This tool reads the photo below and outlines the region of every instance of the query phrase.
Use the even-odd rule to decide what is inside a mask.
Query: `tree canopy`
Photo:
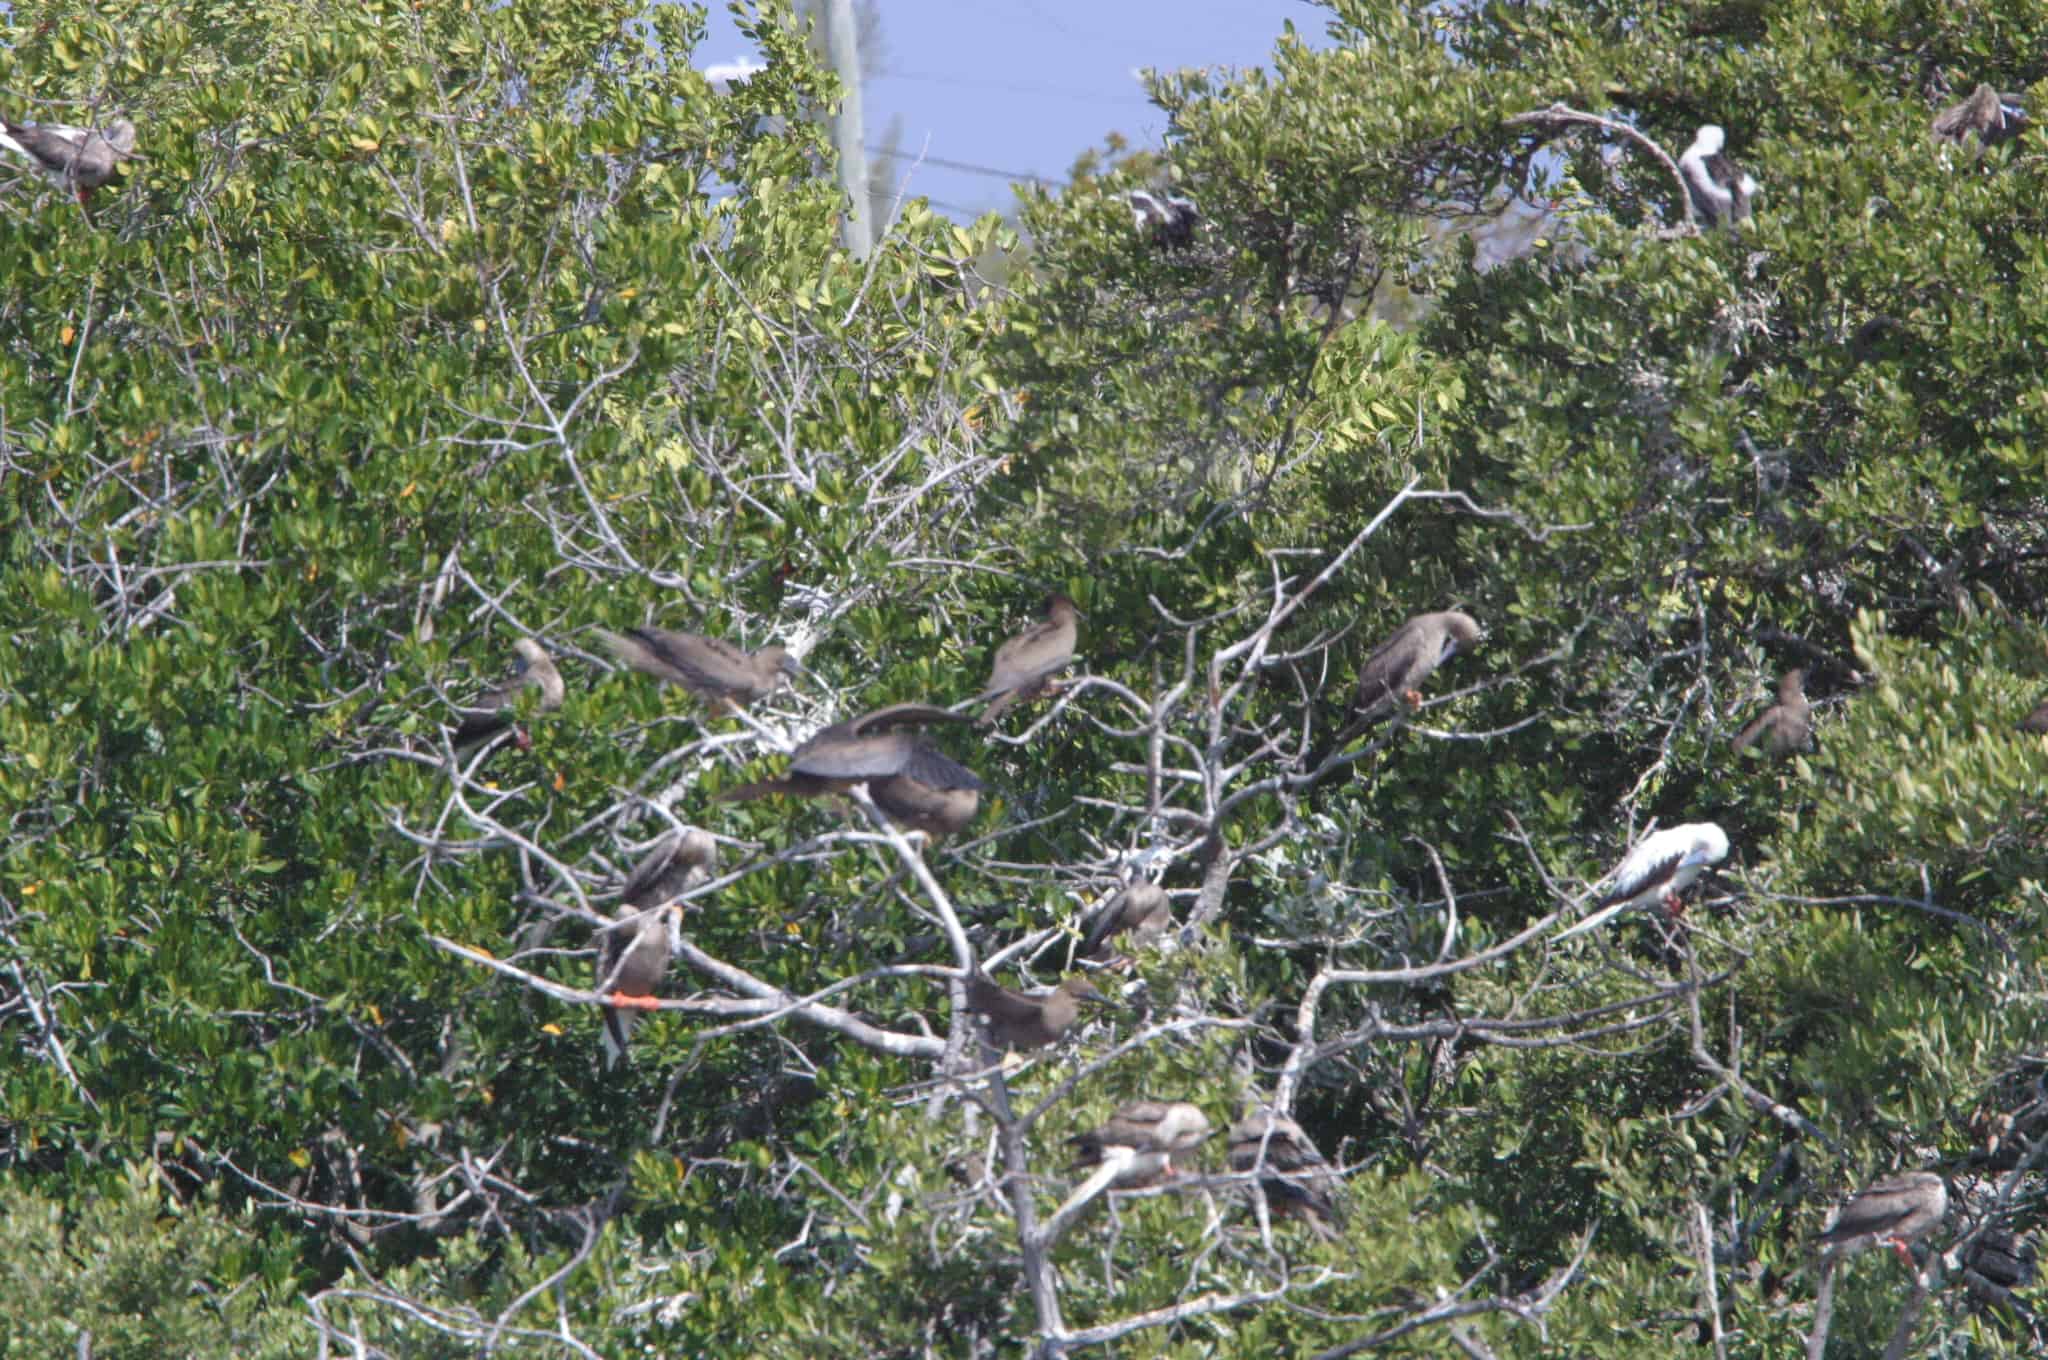
[[[737,11],[765,69],[716,89],[691,67],[703,13],[627,0],[435,4],[54,0],[1,18],[0,81],[11,121],[137,127],[137,152],[88,201],[18,161],[0,185],[0,1024],[0,1355],[1656,1355],[2038,1355],[2045,1341],[2031,1254],[2048,1205],[2047,737],[2017,729],[2048,689],[2048,423],[2041,137],[1936,143],[1929,121],[1982,82],[2022,97],[2048,73],[2048,12],[2037,5],[1434,4],[1332,0],[1262,68],[1152,73],[1164,147],[1084,151],[1063,188],[1020,187],[1017,220],[955,225],[912,201],[861,261],[842,251],[826,119],[838,93],[787,5]],[[1083,611],[1073,666],[983,729],[930,716],[877,766],[805,765],[816,798],[718,796],[776,776],[820,729],[899,702],[975,711],[998,647],[1059,593]],[[682,893],[674,956],[622,1064],[605,1066],[597,959],[642,856],[679,828],[709,831],[718,856]],[[794,655],[795,674],[745,706],[635,672],[604,638],[651,625]],[[1813,1239],[1854,1188],[1915,1168],[1945,1177],[1949,1212],[1917,1245],[1824,1260]],[[1688,892],[1567,938],[1652,830],[1710,821],[1733,847]],[[1215,1132],[1147,1179],[1068,1146],[1137,1099],[1192,1103]],[[1084,975],[1097,992],[1054,1044],[1002,1054],[976,1021],[980,974],[1027,994]],[[1674,159],[1706,122],[1761,185],[1752,220],[1730,231],[1694,221]],[[1370,697],[1359,671],[1407,619],[1457,609],[1484,632]],[[913,835],[890,776],[933,778],[935,751],[978,777],[976,819],[953,836]],[[510,685],[486,740],[452,740],[525,638],[553,656],[564,700]],[[1732,743],[1799,668],[1816,740],[1782,757]],[[1164,888],[1173,923],[1113,935],[1098,917],[1142,884]],[[1132,222],[1134,188],[1199,204],[1189,241]]]

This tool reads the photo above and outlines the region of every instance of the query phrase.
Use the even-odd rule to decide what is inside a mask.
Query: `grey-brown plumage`
[[[999,1049],[1032,1050],[1056,1044],[1078,1017],[1083,1001],[1107,1004],[1107,999],[1080,973],[1068,977],[1051,992],[1032,997],[1002,987],[979,971],[970,973],[965,982],[968,1007],[981,1016],[990,1044]]]
[[[846,791],[864,781],[877,805],[892,821],[938,835],[957,830],[974,816],[983,784],[974,774],[923,740],[913,729],[937,723],[966,722],[965,716],[927,705],[903,704],[890,706],[820,730],[795,749],[785,775],[732,788],[717,795],[719,801],[751,800],[769,796],[817,797]]]
[[[2024,1287],[2034,1280],[2037,1268],[2038,1249],[2030,1238],[2005,1228],[1987,1228],[1965,1249],[1962,1260],[1964,1267],[2002,1289],[2009,1290]]]
[[[2021,95],[1998,92],[1992,85],[1980,83],[1968,97],[1938,114],[1931,123],[1934,138],[1960,145],[1974,135],[1984,149],[2019,136],[2028,122]]]
[[[55,124],[19,124],[0,118],[0,145],[25,157],[39,171],[76,192],[81,199],[113,178],[119,162],[139,156],[134,150],[137,133],[131,120],[118,119],[102,130]]]
[[[1133,946],[1141,946],[1172,926],[1173,918],[1168,893],[1156,884],[1140,879],[1123,888],[1100,907],[1091,920],[1081,944],[1081,954],[1092,957],[1107,952],[1108,940],[1117,934],[1129,932]]]
[[[1122,1105],[1109,1121],[1093,1130],[1068,1138],[1068,1143],[1076,1149],[1075,1171],[1096,1167],[1114,1159],[1126,1162],[1113,1183],[1129,1189],[1154,1185],[1177,1174],[1170,1159],[1197,1146],[1209,1137],[1213,1129],[1204,1113],[1192,1103],[1139,1100]]]
[[[745,707],[770,693],[797,668],[785,648],[774,644],[751,654],[721,639],[651,627],[629,629],[622,635],[599,629],[597,637],[616,658],[633,669],[688,690],[718,710],[728,705]]]
[[[1299,1125],[1287,1117],[1262,1108],[1233,1123],[1227,1135],[1229,1167],[1234,1173],[1267,1172],[1258,1182],[1273,1215],[1302,1217],[1322,1236],[1333,1236],[1332,1227],[1343,1222],[1336,1175]]]
[[[1436,668],[1453,655],[1472,649],[1484,634],[1472,616],[1456,610],[1419,615],[1403,623],[1362,665],[1353,701],[1353,710],[1359,721],[1368,725],[1388,715],[1398,701],[1417,707],[1421,702],[1419,687]]]
[[[512,671],[508,678],[480,695],[475,703],[462,711],[462,719],[451,738],[458,749],[472,745],[512,726],[515,720],[512,711],[519,691],[530,686],[538,691],[540,712],[558,710],[565,698],[564,682],[552,658],[536,639],[522,637],[513,643],[514,658]]]
[[[1818,1239],[1832,1257],[1847,1254],[1875,1244],[1891,1245],[1910,1269],[1915,1266],[1908,1246],[1938,1226],[1946,1213],[1948,1197],[1945,1181],[1934,1172],[1916,1171],[1874,1182],[1843,1205]]]
[[[1812,708],[1802,689],[1806,673],[1802,667],[1786,672],[1780,679],[1777,701],[1755,717],[1739,732],[1732,744],[1732,750],[1739,751],[1758,745],[1768,756],[1781,757],[1805,748],[1812,739]]]
[[[717,857],[716,842],[702,829],[690,828],[668,833],[643,857],[628,876],[622,888],[621,897],[623,904],[644,910],[669,905],[715,872]]]
[[[954,770],[952,788],[931,784],[905,773],[869,782],[869,794],[879,809],[895,826],[924,833],[933,843],[959,832],[972,822],[978,812],[981,783],[971,773],[948,759],[945,763]]]
[[[1064,595],[1054,594],[1044,602],[1042,619],[1004,642],[996,652],[990,682],[976,701],[989,701],[979,723],[992,726],[1013,703],[1042,694],[1054,676],[1072,662],[1077,639],[1078,608]]]
[[[2034,734],[2048,734],[2048,700],[2044,700],[2031,714],[2018,725],[2019,730]]]
[[[619,924],[605,930],[600,938],[595,990],[607,996],[612,1003],[603,1008],[606,1066],[611,1068],[625,1059],[638,1011],[657,1007],[653,992],[665,974],[674,949],[680,941],[680,910],[668,904],[644,910],[622,902],[615,911]]]

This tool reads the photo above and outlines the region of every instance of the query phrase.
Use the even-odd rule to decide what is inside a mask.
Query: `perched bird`
[[[844,792],[865,781],[878,808],[893,821],[935,836],[958,830],[974,817],[982,784],[978,777],[907,729],[939,723],[968,721],[965,716],[927,705],[900,703],[819,730],[794,750],[786,773],[777,779],[753,782],[719,793],[717,801],[743,801],[777,795],[808,798]]]
[[[1070,1137],[1066,1142],[1077,1149],[1074,1172],[1121,1160],[1125,1162],[1113,1183],[1124,1188],[1146,1188],[1177,1175],[1170,1157],[1190,1150],[1212,1135],[1211,1125],[1200,1108],[1190,1103],[1137,1100],[1121,1106],[1109,1121],[1093,1130]]]
[[[2020,136],[2028,121],[2021,95],[1999,92],[1992,85],[1980,83],[1967,98],[1936,115],[1932,122],[1932,134],[1936,139],[1961,145],[1974,133],[1982,150]]]
[[[1727,855],[1730,843],[1721,828],[1711,822],[1680,825],[1655,833],[1636,845],[1610,874],[1608,890],[1594,903],[1595,913],[1554,938],[1559,942],[1593,929],[1628,907],[1662,900],[1674,918],[1683,910],[1678,895]]]
[[[620,896],[625,905],[644,910],[668,906],[715,872],[717,859],[716,842],[702,829],[690,828],[668,833],[644,856],[627,877]]]
[[[1725,131],[1717,125],[1707,124],[1700,127],[1692,144],[1679,158],[1678,163],[1697,213],[1708,226],[1731,227],[1751,217],[1751,201],[1759,191],[1758,183],[1724,153]]]
[[[2038,1262],[2038,1248],[2030,1238],[2004,1228],[1989,1228],[1965,1249],[1962,1260],[1965,1269],[1974,1272],[1990,1283],[2006,1290],[2024,1287],[2034,1280]]]
[[[1351,707],[1360,724],[1368,726],[1390,714],[1397,700],[1417,709],[1423,701],[1418,688],[1436,668],[1461,651],[1470,650],[1484,635],[1479,625],[1469,614],[1454,610],[1415,616],[1404,623],[1363,663]]]
[[[2048,700],[2044,700],[2031,714],[2018,725],[2018,730],[2035,734],[2048,734]]]
[[[1257,1182],[1275,1216],[1302,1216],[1321,1236],[1332,1237],[1332,1224],[1342,1225],[1341,1207],[1336,1199],[1337,1180],[1333,1170],[1296,1122],[1269,1109],[1258,1109],[1238,1121],[1227,1131],[1228,1163],[1233,1173],[1265,1172]]]
[[[597,638],[622,663],[649,676],[684,687],[719,712],[746,706],[770,693],[799,667],[781,645],[768,646],[751,655],[725,641],[690,633],[646,627],[628,629],[624,635],[598,629]]]
[[[1071,663],[1074,654],[1080,611],[1066,595],[1054,594],[1043,603],[1043,618],[1004,642],[996,652],[989,684],[976,701],[989,701],[979,725],[990,726],[1014,703],[1043,694],[1053,677]]]
[[[599,946],[595,991],[606,995],[610,1004],[604,1007],[604,1044],[607,1069],[615,1066],[625,1058],[638,1011],[659,1008],[653,992],[666,972],[671,956],[680,945],[681,911],[669,904],[643,909],[623,901],[616,909],[617,924],[604,929]]]
[[[1763,751],[1772,757],[1781,757],[1807,747],[1812,737],[1811,705],[1804,694],[1803,685],[1807,671],[1797,667],[1780,678],[1777,701],[1749,722],[1733,740],[1732,749],[1738,751],[1760,744]]]
[[[1932,1172],[1917,1171],[1878,1181],[1853,1196],[1836,1214],[1819,1238],[1830,1259],[1876,1244],[1891,1245],[1909,1269],[1915,1268],[1908,1244],[1921,1238],[1940,1223],[1947,1210],[1948,1194],[1944,1178]]]
[[[1170,250],[1191,245],[1200,217],[1198,205],[1192,198],[1168,194],[1163,199],[1143,190],[1133,190],[1126,196],[1132,212],[1134,229],[1141,235],[1146,235],[1155,243]]]
[[[137,129],[126,118],[114,121],[101,130],[50,123],[24,125],[0,118],[0,146],[26,158],[34,167],[57,182],[73,190],[83,203],[92,191],[113,179],[118,162],[141,156],[134,150]]]
[[[536,639],[521,637],[513,643],[514,659],[510,677],[479,695],[474,705],[462,710],[462,720],[451,736],[457,750],[480,742],[514,725],[513,707],[520,689],[531,687],[539,691],[539,711],[547,712],[559,709],[565,698],[564,682],[550,655]],[[528,744],[520,733],[522,747]]]
[[[1050,992],[1040,996],[1029,996],[1003,988],[977,969],[966,977],[967,1006],[982,1017],[990,1044],[999,1049],[1035,1050],[1057,1043],[1078,1017],[1082,1001],[1108,1004],[1108,1000],[1084,975],[1072,974]]]
[[[1141,946],[1172,926],[1173,918],[1168,894],[1158,885],[1139,878],[1121,889],[1099,908],[1091,920],[1080,947],[1083,956],[1096,957],[1107,952],[1108,939],[1120,933],[1130,932],[1134,944]]]

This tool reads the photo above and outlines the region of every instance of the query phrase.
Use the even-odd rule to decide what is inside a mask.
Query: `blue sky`
[[[902,152],[1020,175],[1059,179],[1077,152],[1099,144],[1114,130],[1139,147],[1159,145],[1165,117],[1147,101],[1133,72],[1142,68],[1265,65],[1287,20],[1308,36],[1320,38],[1328,11],[1299,0],[879,0],[882,60],[867,84],[865,116],[868,146],[880,146],[893,118],[900,117]],[[910,177],[908,192],[961,219],[1012,206],[1005,178],[927,161],[877,162],[876,172]],[[718,4],[696,61],[700,68],[753,55]]]

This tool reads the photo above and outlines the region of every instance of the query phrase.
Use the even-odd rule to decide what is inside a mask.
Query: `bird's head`
[[[1699,128],[1688,154],[1704,157],[1716,155],[1722,151],[1726,143],[1726,135],[1723,128],[1714,124],[1705,124]]]

